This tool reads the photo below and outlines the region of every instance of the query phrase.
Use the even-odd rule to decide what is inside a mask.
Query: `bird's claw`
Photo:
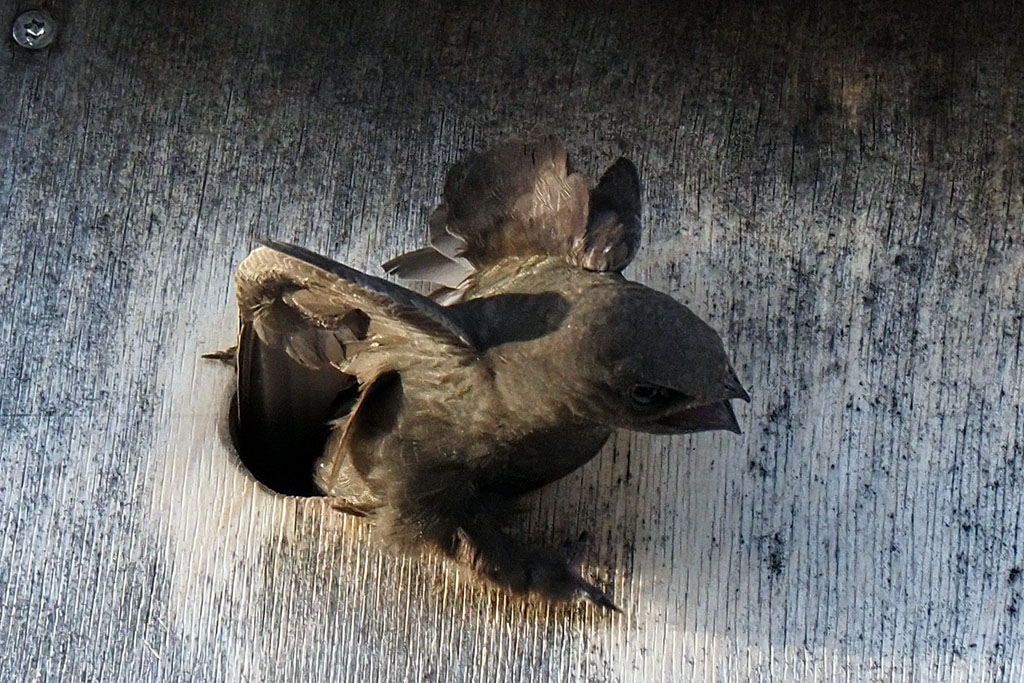
[[[580,570],[589,544],[589,535],[585,530],[574,540],[568,540],[563,543],[562,548],[565,558],[567,571],[575,584],[575,593],[578,598],[585,599],[598,606],[621,614],[621,609],[617,607],[601,589],[582,578]]]
[[[610,600],[605,592],[593,585],[580,578],[579,580],[582,597],[588,600],[599,607],[621,614],[622,610]]]

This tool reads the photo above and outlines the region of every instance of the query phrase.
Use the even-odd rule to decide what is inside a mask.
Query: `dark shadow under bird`
[[[296,246],[266,241],[244,260],[236,275],[240,330],[237,347],[226,355],[238,369],[232,420],[240,453],[249,464],[282,460],[313,463],[315,487],[306,491],[298,480],[292,492],[326,494],[343,510],[373,518],[388,540],[409,549],[437,548],[504,589],[554,600],[586,599],[613,608],[606,595],[557,552],[525,545],[505,530],[513,499],[568,474],[592,458],[616,428],[672,435],[719,429],[740,432],[730,401],[749,398],[735,375],[718,334],[690,310],[667,295],[624,278],[619,272],[634,258],[640,239],[641,185],[633,163],[618,159],[591,189],[582,175],[570,172],[566,152],[556,135],[537,129],[525,139],[512,139],[457,163],[447,174],[443,202],[431,216],[429,246],[396,258],[383,266],[389,273],[439,286],[429,297],[350,268]]]

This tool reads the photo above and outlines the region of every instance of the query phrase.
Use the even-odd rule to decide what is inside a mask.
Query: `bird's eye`
[[[661,389],[654,385],[641,383],[631,386],[629,393],[630,399],[636,404],[640,406],[651,406],[662,394]]]

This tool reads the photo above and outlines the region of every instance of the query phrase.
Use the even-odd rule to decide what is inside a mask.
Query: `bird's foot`
[[[462,550],[470,550],[472,554],[469,563],[481,576],[493,583],[521,594],[533,594],[545,599],[557,602],[585,600],[601,607],[617,612],[621,611],[600,588],[584,579],[580,571],[580,565],[586,541],[585,535],[565,547],[571,549],[567,556],[550,549],[529,549],[505,534],[488,534],[489,538],[479,536],[475,539],[465,536],[461,539]]]
[[[578,596],[599,606],[621,613],[621,609],[616,606],[601,589],[583,579],[581,573],[581,566],[589,545],[589,535],[583,531],[575,540],[567,540],[562,546],[566,564],[568,571],[576,577]]]

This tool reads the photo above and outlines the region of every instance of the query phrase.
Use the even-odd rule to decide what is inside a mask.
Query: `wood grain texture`
[[[29,54],[8,42],[0,57],[0,415],[0,680],[619,681],[1018,681],[1024,679],[1024,408],[1024,9],[1018,4],[860,4],[619,9],[597,3],[468,4],[447,9],[387,1],[354,8],[282,0],[142,3],[77,0],[52,7],[64,30],[50,50]],[[365,270],[421,242],[447,165],[464,153],[539,122],[559,130],[580,168],[595,173],[621,153],[634,158],[645,181],[645,237],[631,275],[681,299],[719,328],[754,401],[739,408],[745,434],[669,438],[620,433],[597,460],[536,496],[524,532],[555,544],[589,530],[592,575],[610,580],[624,615],[526,605],[471,585],[437,560],[390,557],[361,522],[331,513],[321,501],[278,498],[251,481],[233,458],[220,430],[230,373],[198,355],[230,343],[235,330],[230,275],[258,236],[297,242]]]

